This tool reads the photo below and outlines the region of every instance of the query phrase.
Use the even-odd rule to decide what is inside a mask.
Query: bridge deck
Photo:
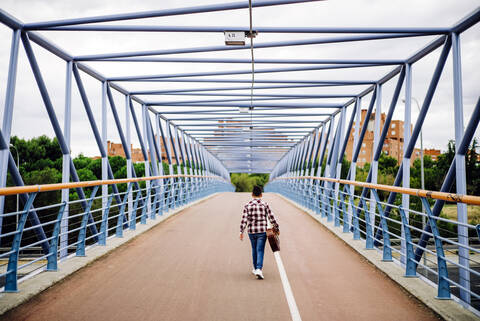
[[[249,199],[249,194],[225,193],[198,204],[158,226],[55,286],[8,314],[7,318],[17,320],[233,320],[292,320],[272,252],[267,248],[264,268],[265,280],[259,282],[251,274],[251,258],[248,238],[242,243],[237,239],[241,205]],[[389,279],[305,214],[278,196],[266,195],[279,221],[282,233],[282,258],[301,317],[305,320],[435,320],[433,313],[412,299]]]

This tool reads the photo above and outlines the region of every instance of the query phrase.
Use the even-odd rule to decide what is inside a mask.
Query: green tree
[[[344,156],[342,160],[341,175],[341,179],[346,179],[347,176],[350,169],[351,163],[351,162],[346,159],[346,156]]]
[[[247,192],[252,190],[253,188],[253,183],[251,179],[249,179],[249,175],[245,173],[232,173],[231,176],[231,181],[233,185],[234,185],[236,189],[234,190],[237,192]]]
[[[455,156],[455,143],[453,140],[449,140],[448,144],[447,145],[447,151],[438,156],[436,163],[437,170],[436,173],[437,177],[435,186],[441,186],[441,185],[448,170]]]
[[[145,176],[145,163],[143,162],[139,162],[141,163],[135,163],[133,164],[137,177],[141,177]]]
[[[88,164],[86,168],[90,170],[95,176],[97,179],[101,179],[102,177],[102,159],[100,158],[93,160]]]
[[[43,169],[47,167],[56,167],[55,164],[56,160],[63,157],[57,140],[48,138],[48,137],[44,135],[39,137],[28,140],[23,139],[16,136],[11,136],[11,144],[15,146],[16,150],[12,149],[12,154],[16,160],[16,151],[18,149],[20,164],[20,173]]]
[[[269,176],[268,174],[252,173],[253,174],[241,173],[231,173],[231,180],[232,184],[236,187],[236,192],[252,192],[253,186],[257,185],[262,187],[268,182]]]
[[[77,168],[77,173],[80,180],[81,181],[88,181],[97,180],[97,178],[92,171],[87,168],[79,168],[78,170]]]
[[[444,173],[440,173],[436,162],[428,155],[424,155],[424,171],[425,185],[425,189],[430,190],[439,190],[440,188],[439,184],[443,179]],[[413,188],[421,188],[421,159],[416,159],[413,164],[411,168],[411,182],[410,186]],[[442,176],[442,180],[438,180],[438,175]]]
[[[115,173],[122,168],[122,167],[126,165],[126,159],[122,157],[118,156],[109,156],[108,159],[113,173]]]
[[[25,185],[33,185],[41,183],[42,184],[47,184],[60,183],[62,179],[62,175],[59,171],[54,168],[45,168],[41,170],[35,170],[24,174],[23,178]],[[51,191],[53,192],[38,193],[35,199],[35,206],[38,207],[59,203],[61,199],[61,191]]]
[[[466,156],[466,167],[467,189],[467,193],[474,195],[480,195],[480,168],[479,155],[477,152],[478,146],[479,148],[478,142],[476,138],[474,138]]]
[[[80,169],[86,168],[94,161],[90,158],[86,157],[82,154],[79,154],[75,159],[74,157],[73,162],[77,171]]]
[[[398,162],[396,158],[389,156],[382,152],[379,158],[378,162],[378,166],[379,172],[380,172],[386,175],[395,175],[398,170],[398,166],[397,164]]]

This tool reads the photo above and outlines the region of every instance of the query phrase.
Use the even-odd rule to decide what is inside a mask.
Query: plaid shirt
[[[240,231],[242,234],[248,225],[248,232],[249,234],[266,232],[267,228],[267,215],[273,227],[279,230],[279,227],[276,221],[268,204],[260,199],[253,199],[244,206],[242,218],[240,227]]]

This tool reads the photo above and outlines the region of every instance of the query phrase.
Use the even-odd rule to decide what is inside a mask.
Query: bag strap
[[[271,229],[272,228],[272,224],[271,223],[267,212],[265,210],[265,215],[267,223],[267,229]]]

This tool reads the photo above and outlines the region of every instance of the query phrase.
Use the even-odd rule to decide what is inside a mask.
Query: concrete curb
[[[79,270],[87,266],[102,257],[110,253],[117,248],[131,241],[137,237],[179,213],[183,210],[217,195],[218,193],[213,194],[176,209],[166,214],[158,216],[152,223],[150,219],[145,225],[138,224],[136,230],[124,230],[124,236],[121,238],[108,238],[106,246],[96,245],[86,250],[86,257],[73,257],[58,263],[58,271],[52,272],[44,271],[39,274],[20,283],[18,293],[0,293],[0,316],[4,314],[8,311],[30,300],[35,296]]]
[[[479,320],[479,317],[453,300],[439,300],[435,298],[437,294],[435,288],[422,281],[417,278],[410,278],[404,277],[404,272],[401,267],[390,262],[383,262],[381,254],[375,250],[369,250],[365,249],[365,242],[362,240],[353,240],[352,233],[343,233],[341,229],[334,227],[334,222],[328,222],[326,218],[322,218],[318,215],[280,194],[276,194],[296,207],[309,215],[321,224],[328,230],[366,259],[378,269],[386,274],[387,276],[413,296],[444,319],[449,321],[468,320]]]

